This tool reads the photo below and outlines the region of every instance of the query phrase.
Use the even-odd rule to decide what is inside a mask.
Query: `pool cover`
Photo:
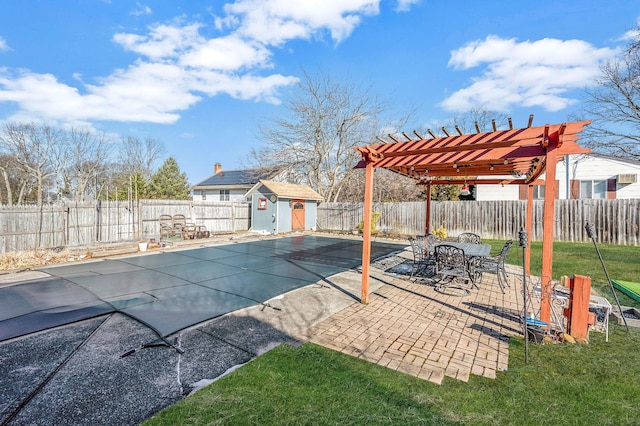
[[[150,327],[162,338],[199,323],[251,305],[263,303],[276,296],[361,265],[362,241],[309,235],[297,236],[135,256],[126,258],[96,261],[39,269],[51,276],[0,288],[0,341],[114,312],[120,312]],[[404,246],[392,243],[372,242],[371,259],[401,250]]]

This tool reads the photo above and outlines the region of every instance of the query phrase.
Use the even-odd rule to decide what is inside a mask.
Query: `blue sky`
[[[415,109],[411,124],[405,130],[436,128],[450,117],[474,107],[495,110],[513,118],[514,126],[525,127],[529,114],[535,114],[534,125],[566,121],[579,109],[582,90],[595,82],[600,64],[626,47],[630,31],[640,23],[640,5],[637,1],[607,0],[554,1],[370,0],[245,0],[213,1],[186,0],[126,1],[114,0],[0,1],[0,121],[43,122],[54,125],[88,127],[118,140],[122,136],[159,139],[166,147],[166,155],[174,157],[193,185],[211,175],[214,163],[220,162],[226,170],[239,168],[250,149],[261,145],[257,139],[260,124],[284,113],[282,102],[305,70],[312,75],[322,71],[337,79],[349,79],[392,101],[398,113]]]

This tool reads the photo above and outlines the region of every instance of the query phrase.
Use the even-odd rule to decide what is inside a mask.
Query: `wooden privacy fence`
[[[638,245],[640,240],[640,200],[635,199],[627,200],[556,200],[555,211],[555,227],[554,232],[556,241],[581,242],[591,242],[584,227],[587,222],[594,224],[598,242],[625,245]],[[431,202],[431,229],[443,226],[451,237],[463,232],[474,232],[488,239],[517,239],[519,228],[525,227],[526,201],[453,201]],[[373,210],[382,213],[377,225],[377,230],[403,235],[424,234],[426,207],[425,202],[403,202],[401,203],[374,203]],[[363,203],[323,203],[318,208],[318,228],[322,230],[348,232],[357,228],[363,217]],[[543,208],[543,201],[534,201],[533,229],[529,240],[542,240]]]
[[[0,206],[0,253],[41,248],[90,246],[99,243],[111,243],[159,237],[158,217],[163,214],[183,214],[193,223],[204,226],[212,233],[236,232],[249,230],[251,221],[250,203],[240,202],[197,202],[177,200],[141,200],[134,204],[126,201],[55,204],[41,206]],[[640,241],[640,200],[557,200],[555,212],[555,241],[589,242],[584,225],[588,222],[595,224],[598,242],[625,245],[638,245]],[[520,228],[524,226],[526,201],[465,201],[461,202],[432,202],[431,221],[432,228],[443,226],[451,237],[466,231],[477,233],[488,239],[515,239]],[[405,202],[401,203],[374,203],[374,210],[382,213],[377,226],[378,230],[401,235],[417,235],[425,232],[425,202]],[[318,207],[317,222],[319,230],[347,232],[357,228],[363,217],[362,203],[323,203]],[[534,201],[533,240],[542,240],[542,223],[543,201]]]
[[[243,202],[197,202],[178,200],[141,200],[134,203],[126,201],[94,202],[44,205],[40,208],[36,206],[0,206],[0,253],[29,250],[39,248],[69,247],[88,246],[99,243],[112,243],[160,237],[158,219],[161,214],[173,215],[182,214],[192,223],[206,227],[212,233],[247,231],[250,226],[250,204]]]

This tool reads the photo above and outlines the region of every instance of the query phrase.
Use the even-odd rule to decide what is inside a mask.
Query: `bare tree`
[[[374,202],[384,202],[417,201],[425,198],[421,188],[415,184],[413,179],[397,174],[385,169],[375,169],[373,190],[372,197]],[[349,180],[345,185],[341,193],[340,199],[335,201],[346,202],[362,202],[364,198],[364,191],[365,187],[364,178],[364,169],[359,169]]]
[[[286,115],[275,119],[270,125],[262,127],[260,138],[264,146],[252,152],[251,162],[259,167],[274,166],[282,167],[289,175],[289,179],[296,182],[306,184],[313,188],[328,201],[335,201],[339,199],[342,190],[356,172],[354,168],[360,158],[354,147],[371,143],[375,138],[376,133],[381,127],[380,122],[381,116],[388,108],[388,101],[383,100],[350,82],[337,82],[325,73],[313,77],[305,71],[303,77],[292,96],[285,101]]]
[[[605,62],[601,67],[601,73],[596,88],[585,90],[585,101],[583,109],[583,116],[594,121],[584,130],[582,138],[586,145],[602,153],[606,153],[636,160],[640,160],[640,25],[635,32],[635,37],[621,56]]]
[[[30,189],[30,179],[22,172],[14,158],[8,155],[0,155],[0,175],[4,183],[3,185],[0,185],[0,203],[4,202],[6,205],[21,204],[25,195]]]
[[[142,140],[138,138],[128,136],[122,138],[117,148],[118,153],[117,158],[118,162],[113,169],[111,173],[111,177],[107,184],[107,191],[110,197],[120,198],[127,197],[133,197],[135,186],[143,187],[149,182],[153,174],[165,151],[164,145],[158,139],[148,138]]]
[[[96,133],[88,129],[81,129],[71,128],[68,133],[67,149],[65,153],[65,166],[61,172],[61,175],[66,187],[76,201],[85,201],[87,197],[96,198],[106,178],[104,174],[105,167],[112,151],[113,147],[102,133]]]
[[[36,201],[38,206],[42,205],[44,191],[50,187],[51,181],[56,175],[64,142],[64,134],[59,129],[46,125],[41,125],[33,123],[25,124],[8,123],[4,125],[0,137],[0,147],[6,155],[10,156],[20,170],[27,178],[32,180],[36,191]]]
[[[146,180],[150,179],[156,167],[164,154],[165,150],[163,144],[159,140],[151,138],[147,138],[143,140],[133,137],[123,137],[118,148],[118,158],[121,169],[120,172],[124,175],[129,176],[134,175],[138,172],[142,173]]]

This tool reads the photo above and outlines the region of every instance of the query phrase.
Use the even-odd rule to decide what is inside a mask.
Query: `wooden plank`
[[[569,304],[570,314],[568,322],[568,332],[572,337],[586,339],[588,338],[589,314],[589,307],[591,288],[591,277],[579,275],[575,275],[570,280],[569,284],[570,292],[570,300]]]

